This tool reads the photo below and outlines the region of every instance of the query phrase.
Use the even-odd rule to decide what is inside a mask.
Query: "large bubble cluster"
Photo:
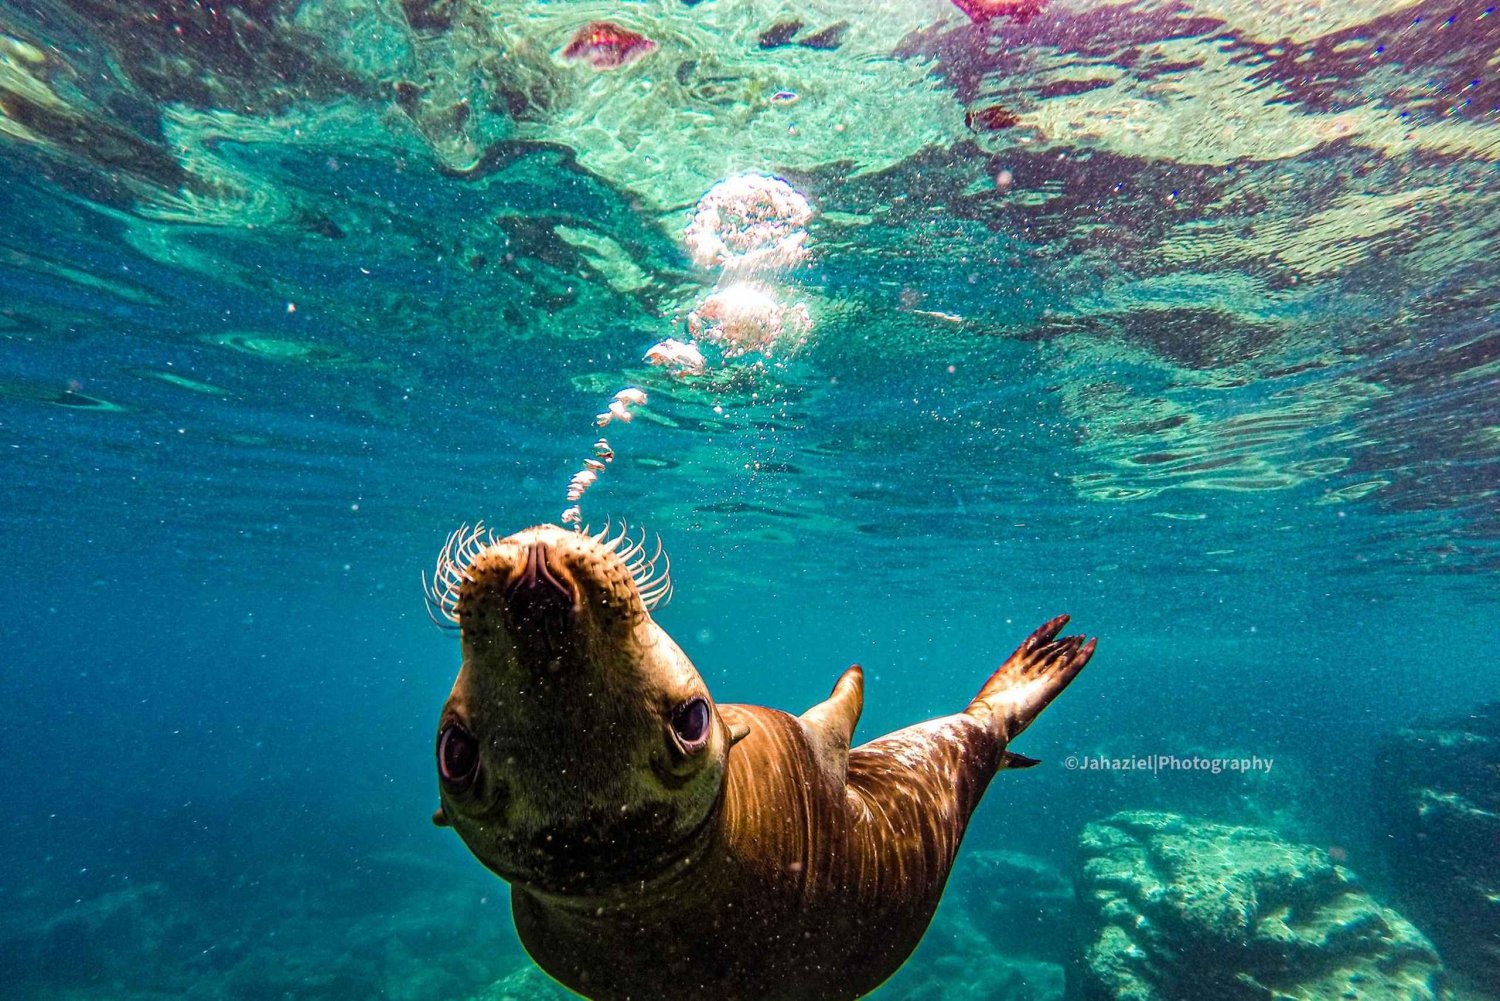
[[[699,267],[736,271],[792,268],[808,258],[806,226],[813,214],[807,199],[782,179],[753,173],[730,177],[716,184],[700,201],[684,236],[688,251]]]
[[[699,202],[683,237],[689,252],[698,265],[719,271],[716,284],[685,318],[691,341],[668,336],[650,347],[642,360],[677,380],[706,376],[710,367],[740,365],[761,366],[768,359],[785,357],[806,344],[812,329],[812,318],[804,303],[785,303],[782,290],[768,280],[768,274],[802,265],[808,260],[806,226],[813,214],[808,201],[785,180],[760,174],[745,174],[719,181]],[[567,486],[568,507],[561,515],[563,524],[583,528],[582,498],[615,457],[612,446],[602,437]],[[632,408],[646,405],[646,392],[631,386],[618,392],[594,421],[597,427],[633,421]]]
[[[805,305],[798,303],[787,307],[779,300],[773,289],[761,283],[740,282],[714,291],[688,315],[688,328],[693,337],[718,347],[724,359],[735,359],[751,353],[769,357],[781,351],[794,350],[805,343],[811,329],[811,318]]]
[[[728,365],[745,360],[752,364],[792,354],[808,342],[813,320],[804,303],[785,303],[781,289],[770,282],[770,274],[807,263],[807,225],[813,214],[808,200],[783,179],[751,172],[717,182],[700,200],[684,233],[684,241],[696,264],[719,271],[716,285],[687,315],[689,342],[669,337],[650,348],[644,359],[678,377],[701,375],[712,364]]]

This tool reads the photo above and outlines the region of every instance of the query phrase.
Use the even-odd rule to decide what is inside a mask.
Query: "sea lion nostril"
[[[526,563],[517,577],[505,590],[505,605],[517,620],[535,623],[552,618],[560,618],[573,612],[573,588],[557,576],[547,562],[547,544],[538,542],[526,550]]]
[[[505,612],[509,626],[515,635],[527,637],[554,656],[558,653],[571,633],[575,611],[575,595],[573,586],[558,574],[548,562],[549,548],[545,543],[536,542],[527,549],[523,569],[505,589]]]
[[[545,543],[537,542],[528,549],[524,569],[506,590],[506,598],[509,605],[517,611],[554,612],[572,608],[575,598],[572,588],[558,577],[548,563],[548,548]]]

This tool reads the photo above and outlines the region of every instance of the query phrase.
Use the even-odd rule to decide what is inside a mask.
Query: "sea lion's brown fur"
[[[650,618],[625,567],[604,542],[546,525],[491,544],[468,565],[455,610],[462,632],[465,660],[442,721],[471,729],[480,747],[476,779],[464,790],[443,781],[438,823],[452,823],[481,861],[512,883],[513,913],[522,942],[539,965],[569,988],[594,999],[640,999],[702,995],[719,999],[853,999],[871,991],[897,969],[920,940],[938,903],[970,815],[997,769],[1033,764],[1005,747],[1085,665],[1095,646],[1077,637],[1057,640],[1064,615],[1042,626],[1006,661],[963,712],[900,730],[852,750],[849,743],[862,708],[863,678],[858,666],[845,671],[829,699],[799,717],[753,705],[716,705],[711,736],[703,751],[685,753],[669,722],[673,707],[707,691],[683,653]],[[530,567],[543,566],[574,600],[567,628],[535,625],[540,616],[506,606]]]

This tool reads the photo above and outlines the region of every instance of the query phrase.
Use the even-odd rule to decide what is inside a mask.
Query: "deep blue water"
[[[1365,4],[1296,21],[1257,7],[1064,4],[977,24],[946,2],[878,16],[832,1],[802,13],[811,26],[855,18],[841,50],[765,46],[770,4],[484,4],[489,27],[413,28],[416,4],[377,4],[390,35],[337,35],[341,3],[161,4],[130,12],[84,1],[0,6],[0,515],[0,775],[0,992],[15,997],[466,998],[529,964],[512,931],[505,889],[429,818],[437,802],[432,733],[459,660],[458,644],[428,621],[419,577],[454,526],[479,518],[503,533],[557,518],[601,405],[627,384],[652,392],[645,416],[609,434],[619,455],[584,506],[658,531],[671,557],[676,598],[655,616],[691,656],[717,697],[802,711],[853,661],[869,675],[861,739],[958,708],[1030,629],[1062,610],[1101,644],[1093,663],[1017,745],[1044,766],[998,777],[971,829],[967,849],[1023,851],[1069,872],[1082,826],[1123,809],[1157,809],[1258,826],[1337,852],[1385,900],[1400,905],[1377,815],[1386,784],[1375,755],[1398,728],[1500,700],[1500,487],[1495,80],[1496,19],[1480,4]],[[814,316],[809,345],[754,380],[674,380],[639,360],[715,283],[681,245],[691,203],[720,178],[751,169],[786,176],[814,206],[809,263],[775,279]],[[614,71],[581,70],[548,55],[563,28],[626,8],[662,48]],[[1276,761],[1269,775],[1086,773],[1062,762],[1097,755],[1259,755]],[[885,994],[914,998],[923,976],[960,986],[942,959],[963,916],[954,912]],[[801,89],[804,148],[753,138],[785,78]],[[630,74],[693,85],[631,106]],[[593,132],[647,130],[626,158]],[[707,52],[734,85],[706,96]],[[486,30],[510,46],[497,64],[475,46]],[[427,65],[417,105],[391,95]],[[889,96],[924,79],[909,116]],[[472,84],[462,122],[442,102]],[[632,286],[611,269],[623,257],[645,277]],[[837,105],[854,137],[817,117]],[[1466,992],[1485,976],[1453,967]]]

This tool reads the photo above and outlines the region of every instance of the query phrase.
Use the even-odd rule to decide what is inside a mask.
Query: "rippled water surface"
[[[420,577],[452,527],[479,518],[503,532],[559,518],[602,406],[627,385],[650,394],[631,425],[607,428],[617,456],[581,501],[586,518],[648,524],[670,551],[677,597],[659,614],[721,699],[803,709],[855,659],[870,673],[862,737],[957,708],[1030,628],[1061,610],[1101,643],[1093,665],[1022,742],[1045,767],[999,778],[970,835],[969,851],[1020,850],[1069,873],[1083,824],[1134,807],[1262,826],[1333,852],[1394,903],[1375,753],[1398,728],[1498,699],[1500,620],[1500,16],[1488,2],[1163,2],[290,0],[0,1],[0,623],[0,974],[22,998],[543,997],[542,985],[489,987],[528,967],[512,932],[504,888],[427,819],[436,801],[430,741],[459,653],[424,613]],[[786,179],[812,204],[805,263],[760,277],[811,318],[806,341],[754,362],[714,357],[703,376],[675,377],[642,358],[663,337],[688,337],[688,316],[724,276],[692,261],[683,237],[696,203],[717,181],[749,170]],[[973,971],[1006,944],[965,902],[986,895],[964,871],[922,953],[882,992],[890,997],[1058,997],[1067,956],[1005,987]],[[1091,775],[1061,762],[1098,754],[1259,754],[1279,761],[1269,776]],[[574,59],[568,43],[597,20],[625,33]],[[1486,973],[1449,960],[1454,988],[1483,997]]]

